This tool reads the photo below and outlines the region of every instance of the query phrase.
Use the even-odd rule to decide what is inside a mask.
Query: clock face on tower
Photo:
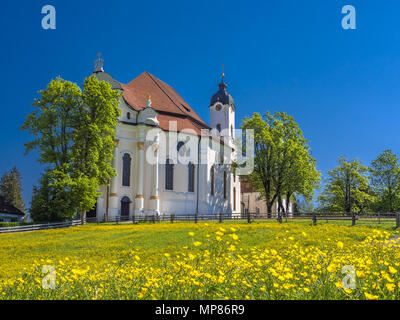
[[[222,105],[221,104],[217,104],[215,108],[217,112],[218,111],[221,111],[222,107]]]

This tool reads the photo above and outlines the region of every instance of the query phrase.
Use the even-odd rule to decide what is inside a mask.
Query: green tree
[[[310,197],[320,178],[320,173],[316,170],[315,161],[311,156],[307,140],[303,136],[302,132],[292,117],[283,112],[277,112],[273,114],[268,112],[263,116],[255,112],[251,118],[245,118],[242,123],[242,130],[250,129],[254,129],[254,143],[255,149],[254,162],[255,168],[253,173],[249,177],[249,181],[262,195],[265,199],[268,213],[271,214],[273,205],[277,201],[279,205],[280,211],[288,211],[289,200],[296,194]],[[287,204],[286,208],[283,207],[283,198],[286,198]]]
[[[319,211],[331,212],[335,213],[340,212],[344,212],[348,213],[353,212],[364,212],[367,210],[374,198],[369,187],[368,174],[368,168],[355,159],[349,161],[344,157],[340,157],[338,160],[338,165],[333,169],[327,172],[328,176],[323,190],[318,197],[319,207]]]
[[[75,185],[70,175],[56,168],[55,169],[49,170],[42,175],[40,182],[40,186],[36,191],[31,202],[30,215],[35,222],[53,222],[70,220],[74,214],[76,206],[74,196],[76,192],[72,192]]]
[[[4,197],[6,201],[12,204],[21,211],[25,211],[25,206],[22,197],[22,192],[21,177],[20,173],[16,167],[13,167],[9,173],[5,173],[0,180],[0,194]]]
[[[96,76],[91,76],[84,80],[83,90],[73,83],[59,78],[50,82],[46,89],[39,92],[41,97],[34,102],[35,111],[28,116],[22,128],[34,136],[34,140],[26,144],[26,151],[38,150],[40,162],[48,165],[46,172],[42,178],[37,197],[32,204],[37,200],[36,212],[41,208],[45,208],[44,201],[53,206],[60,205],[58,200],[68,198],[64,208],[69,214],[60,213],[59,219],[70,218],[79,210],[85,219],[85,212],[94,206],[97,198],[100,185],[108,183],[109,179],[115,175],[115,171],[111,165],[113,154],[114,142],[116,138],[115,128],[118,122],[120,93],[112,89],[109,83],[98,80]],[[49,214],[49,219],[57,219]]]
[[[372,190],[377,197],[377,200],[374,206],[377,211],[390,212],[395,212],[399,207],[400,176],[400,169],[399,160],[395,154],[390,150],[384,150],[376,159],[372,161],[370,168],[370,182]]]

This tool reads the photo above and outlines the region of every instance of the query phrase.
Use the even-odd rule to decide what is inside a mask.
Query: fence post
[[[400,226],[400,216],[398,212],[396,214],[396,228],[399,228]]]
[[[222,217],[222,213],[220,213],[219,216],[219,223],[222,223],[223,221]]]
[[[195,217],[195,223],[198,223],[198,215],[196,212]]]
[[[317,218],[316,213],[313,213],[312,222],[313,220],[313,225],[316,225],[317,223]]]
[[[278,219],[277,219],[280,224],[282,224],[282,213],[278,212]]]
[[[170,217],[171,224],[172,223],[174,222],[174,214],[171,214]]]
[[[356,217],[355,213],[352,213],[352,226],[355,226],[356,224]]]
[[[381,223],[381,219],[379,211],[378,213],[378,223],[379,225]]]

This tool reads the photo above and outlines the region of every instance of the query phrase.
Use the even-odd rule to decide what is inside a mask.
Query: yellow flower
[[[165,257],[169,258],[171,255],[168,253],[163,254],[165,255]]]
[[[378,298],[378,296],[370,294],[365,292],[364,294],[366,298],[366,299],[371,300],[377,300]]]
[[[231,245],[228,250],[233,252],[234,251],[236,250],[236,247],[233,245]]]
[[[232,234],[233,241],[234,240],[238,240],[239,238],[236,234]]]
[[[387,290],[391,292],[392,291],[395,289],[395,285],[393,283],[390,283],[386,284],[386,288],[389,289]]]
[[[305,288],[302,289],[307,293],[311,292],[310,291],[310,289],[305,287]]]
[[[193,232],[189,232],[189,234],[188,232],[189,236],[193,237],[194,235],[195,237],[195,233]]]
[[[197,242],[192,243],[195,244],[193,245],[197,247],[201,245],[202,243],[197,241]]]
[[[396,274],[397,273],[397,269],[393,268],[394,267],[389,266],[389,272],[392,274]]]
[[[344,245],[340,240],[338,243],[337,241],[337,246],[339,249],[343,249]]]
[[[359,279],[361,279],[365,278],[365,273],[362,271],[358,271],[357,269],[356,274]]]
[[[336,270],[335,265],[331,264],[327,267],[327,271],[331,273],[332,273]]]

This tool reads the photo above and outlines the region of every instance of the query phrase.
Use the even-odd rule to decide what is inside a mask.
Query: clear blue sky
[[[2,121],[0,174],[16,165],[22,173],[25,202],[29,205],[33,185],[37,183],[41,170],[34,153],[25,157],[23,144],[31,138],[19,129],[26,116],[32,109],[30,105],[40,89],[57,76],[79,83],[93,71],[93,63],[99,51],[103,53],[106,71],[125,84],[146,70],[174,87],[205,121],[209,121],[208,103],[220,79],[220,67],[224,62],[228,88],[237,103],[237,121],[253,112],[284,111],[294,116],[309,140],[320,170],[324,172],[334,166],[338,156],[357,157],[367,164],[383,150],[389,148],[400,155],[400,18],[400,1],[335,0],[191,1],[147,1],[121,0],[107,1],[23,0],[3,2],[0,11],[0,97],[0,116]],[[41,8],[47,4],[55,5],[57,12],[57,30],[44,31],[41,27]],[[356,7],[357,13],[357,30],[342,30],[341,25],[341,8],[348,3]]]

